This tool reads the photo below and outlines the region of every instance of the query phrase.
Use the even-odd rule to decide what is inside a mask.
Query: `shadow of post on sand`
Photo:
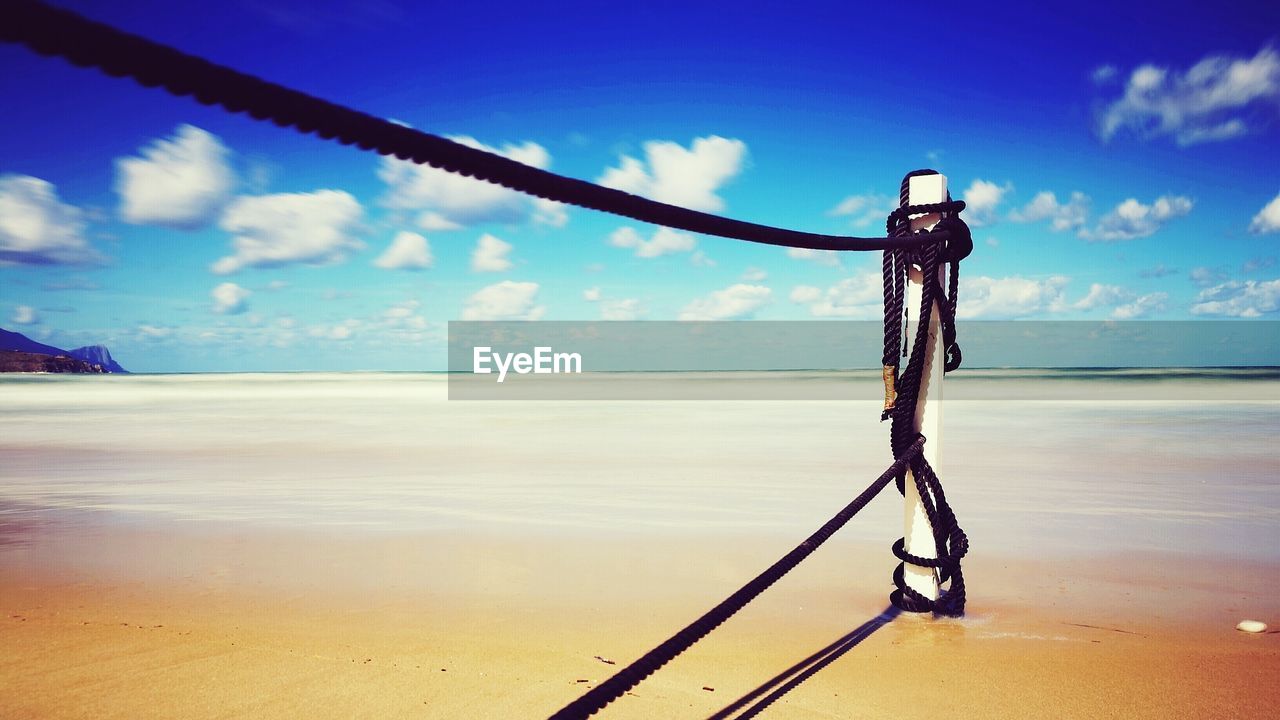
[[[754,717],[780,698],[846,653],[877,630],[890,622],[902,612],[891,604],[879,614],[830,644],[790,667],[707,718],[707,720],[727,720],[748,704],[755,703],[736,716],[736,720],[744,720]]]

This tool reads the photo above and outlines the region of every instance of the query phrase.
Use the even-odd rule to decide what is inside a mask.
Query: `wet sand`
[[[597,542],[554,536],[517,537],[503,534],[379,535],[288,532],[230,532],[217,528],[89,527],[78,522],[78,533],[24,548],[7,547],[0,591],[0,716],[11,718],[333,717],[545,717],[679,629],[775,559],[787,548],[745,536],[613,537]],[[1280,667],[1280,635],[1247,635],[1233,629],[1240,617],[1280,617],[1280,568],[1273,565],[1154,555],[1053,561],[975,557],[967,571],[971,597],[966,618],[935,620],[906,615],[866,626],[885,610],[891,562],[885,549],[837,539],[717,631],[610,707],[601,718],[712,717],[727,708],[773,718],[902,717],[1251,718],[1273,717],[1280,704],[1273,680]],[[775,677],[828,647],[811,674]]]
[[[349,717],[544,718],[681,628],[781,556],[844,504],[889,462],[873,403],[445,403],[438,379],[409,376],[118,378],[5,386],[0,401],[0,718]],[[901,529],[901,501],[890,489],[802,565],[718,630],[601,713],[600,717],[933,718],[1271,718],[1279,713],[1280,632],[1246,636],[1234,624],[1248,617],[1280,629],[1280,491],[1275,402],[948,404],[941,476],[975,549],[966,563],[968,615],[956,621],[900,616],[883,622],[894,562],[887,548]]]

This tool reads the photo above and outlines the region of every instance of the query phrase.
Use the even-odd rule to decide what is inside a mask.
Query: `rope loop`
[[[972,234],[967,224],[957,215],[945,215],[933,229],[938,230],[947,230],[948,234],[941,257],[944,262],[957,263],[970,255],[973,249]]]
[[[895,458],[902,458],[909,448],[920,446],[925,441],[914,423],[929,347],[929,330],[935,307],[938,311],[945,373],[958,369],[963,358],[956,336],[955,320],[958,301],[959,264],[973,249],[971,231],[959,216],[966,204],[948,199],[941,203],[908,205],[909,178],[937,173],[932,170],[917,170],[902,179],[899,208],[890,213],[885,228],[891,237],[911,236],[910,217],[925,214],[943,214],[934,230],[945,230],[948,238],[922,245],[914,250],[886,250],[882,265],[885,304],[884,321],[884,375],[886,386],[886,403],[882,418],[891,420],[890,445]],[[943,491],[940,480],[922,454],[915,454],[895,478],[899,492],[905,494],[908,473],[918,494],[934,539],[935,557],[928,558],[905,551],[905,537],[895,542],[891,549],[900,562],[892,575],[895,588],[889,597],[894,606],[909,612],[929,612],[950,616],[963,615],[966,595],[961,563],[969,548],[968,538],[959,525]],[[902,343],[907,320],[904,298],[910,264],[917,267],[923,279],[915,335],[907,345]],[[931,569],[939,586],[947,585],[934,601],[905,584],[905,565]],[[898,370],[898,347],[909,358],[904,369]],[[938,277],[945,266],[946,288]],[[894,392],[890,402],[890,381]]]

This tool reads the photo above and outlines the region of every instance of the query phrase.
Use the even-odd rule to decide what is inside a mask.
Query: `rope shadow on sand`
[[[876,631],[896,618],[903,611],[891,605],[882,612],[834,642],[793,665],[719,711],[708,717],[707,720],[745,720],[756,716],[790,691],[845,654]],[[754,702],[745,711],[735,716],[738,711]]]

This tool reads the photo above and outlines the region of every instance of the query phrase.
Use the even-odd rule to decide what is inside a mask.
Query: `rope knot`
[[[946,216],[934,226],[934,230],[944,230],[949,233],[939,259],[943,262],[957,263],[971,254],[973,249],[973,241],[970,229],[957,213]]]

